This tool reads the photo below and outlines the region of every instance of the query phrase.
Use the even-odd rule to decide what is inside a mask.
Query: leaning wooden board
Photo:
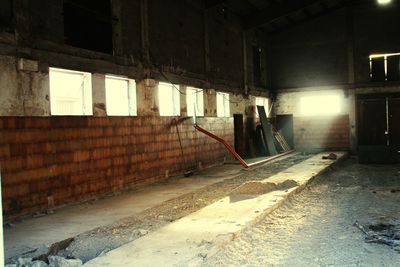
[[[274,137],[272,131],[272,127],[267,118],[264,107],[262,106],[257,106],[258,112],[260,119],[263,131],[264,139],[266,141],[267,145],[267,149],[270,156],[274,156],[274,155],[278,154],[274,143]]]

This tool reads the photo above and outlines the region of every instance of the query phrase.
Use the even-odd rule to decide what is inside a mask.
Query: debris
[[[136,230],[137,235],[142,236],[149,234],[148,233],[148,231],[144,229],[140,229]]]
[[[62,257],[58,256],[50,256],[48,257],[49,261],[49,267],[78,267],[83,265],[82,261],[79,259],[66,259]]]
[[[199,253],[198,256],[199,257],[203,259],[204,261],[206,259],[208,255],[206,254],[208,253]]]
[[[393,248],[394,247],[400,246],[400,229],[395,229],[394,225],[390,224],[382,224],[382,223],[374,225],[370,225],[368,228],[372,231],[368,231],[361,225],[356,221],[354,224],[354,226],[361,230],[366,236],[364,240],[368,243],[373,243],[384,244],[389,246]]]
[[[337,159],[337,155],[335,153],[331,153],[327,156],[322,156],[322,159],[326,159],[335,160]]]
[[[74,240],[74,238],[69,238],[62,241],[55,243],[52,245],[50,247],[47,253],[45,254],[43,254],[33,259],[34,260],[39,260],[47,262],[49,262],[49,259],[48,259],[50,255],[57,255],[59,251],[65,250]]]
[[[17,262],[17,266],[25,266],[32,262],[32,258],[18,258]]]
[[[28,267],[48,267],[48,264],[43,261],[33,261],[27,265],[24,266]]]
[[[14,228],[15,226],[15,224],[8,222],[3,225],[6,227]]]
[[[230,196],[238,195],[242,194],[257,195],[265,194],[270,192],[280,190],[284,190],[295,187],[299,185],[296,181],[292,180],[286,180],[280,183],[260,182],[254,181],[245,183],[235,189],[231,192]]]
[[[36,212],[34,213],[33,213],[32,217],[34,218],[38,218],[43,217],[49,214],[46,213],[48,212]]]

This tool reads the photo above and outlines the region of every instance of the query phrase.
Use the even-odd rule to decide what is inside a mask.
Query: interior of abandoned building
[[[395,0],[5,0],[0,0],[0,168],[2,207],[1,220],[0,262],[9,267],[40,266],[398,266],[400,261],[400,60],[400,1]]]

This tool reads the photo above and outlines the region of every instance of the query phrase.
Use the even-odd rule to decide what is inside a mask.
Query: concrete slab
[[[128,216],[134,215],[144,210],[157,205],[163,202],[206,186],[223,180],[235,177],[243,172],[242,166],[223,165],[211,168],[200,172],[189,178],[173,178],[169,182],[148,186],[141,189],[124,193],[120,195],[105,198],[76,205],[65,207],[58,210],[53,214],[37,218],[28,218],[20,222],[15,222],[13,227],[5,227],[4,231],[5,243],[5,258],[7,259],[32,250],[44,245],[49,245],[98,227],[113,223]]]
[[[347,154],[343,152],[336,152],[338,160],[322,160],[322,153],[311,158],[263,181],[271,183],[281,183],[287,180],[294,180],[298,185],[288,189],[274,191],[260,195],[255,195],[251,198],[247,197],[239,201],[232,201],[230,197],[225,198],[143,237],[105,254],[86,263],[86,267],[112,266],[196,266],[202,263],[203,259],[212,255],[228,242],[234,239],[244,227],[255,221],[265,212],[271,211],[280,205],[292,194],[300,190],[315,176],[325,171],[333,164]]]

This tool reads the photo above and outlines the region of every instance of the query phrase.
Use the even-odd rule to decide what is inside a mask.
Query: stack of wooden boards
[[[275,140],[280,147],[283,152],[286,152],[292,149],[290,147],[288,144],[282,134],[277,131],[270,123],[268,119],[265,111],[264,106],[257,106],[257,108],[262,128],[263,136],[266,147],[267,153],[271,156],[278,154],[277,150],[275,146]]]

